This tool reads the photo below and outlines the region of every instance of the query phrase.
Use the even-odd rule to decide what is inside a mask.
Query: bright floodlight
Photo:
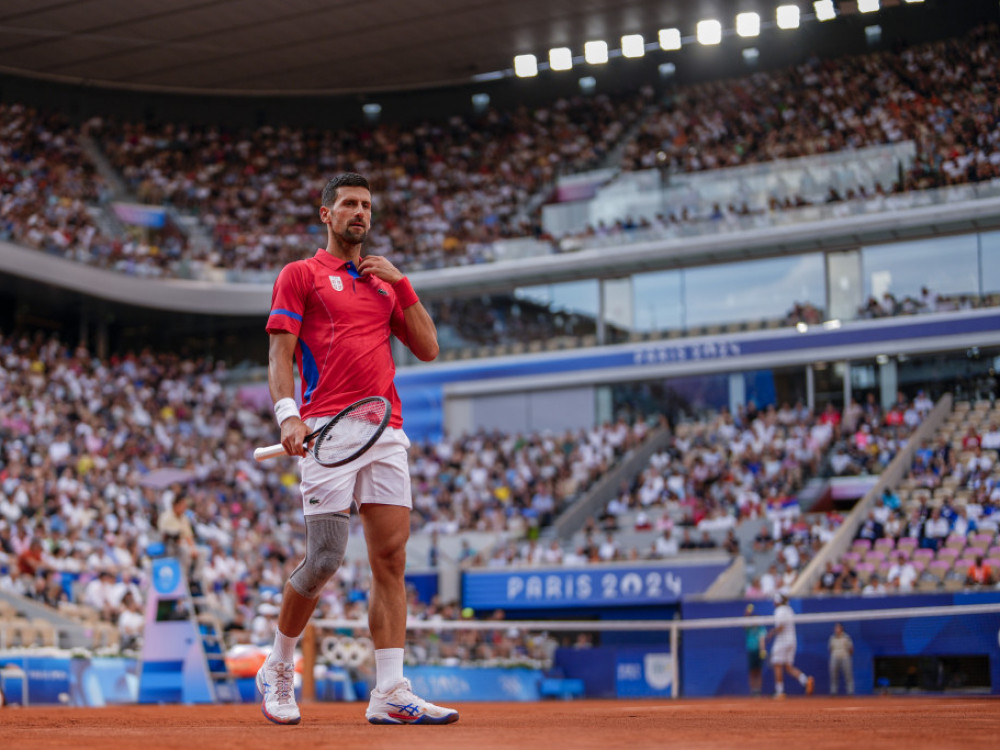
[[[858,8],[859,12],[864,13],[874,12],[879,10],[880,4],[879,0],[858,0]]]
[[[572,69],[572,52],[568,47],[550,48],[549,57],[550,68],[555,71],[564,71]]]
[[[924,2],[924,0],[905,0],[906,3],[920,3]]]
[[[721,42],[722,34],[722,30],[721,23],[717,20],[709,19],[698,22],[696,29],[696,35],[698,42],[704,45],[717,45]]]
[[[538,70],[536,57],[530,53],[523,55],[519,55],[514,57],[514,66],[515,76],[523,78],[537,76]]]
[[[658,33],[658,39],[661,49],[667,51],[672,51],[681,49],[682,45],[681,33],[679,29],[675,28],[669,28],[665,29],[660,29]]]
[[[834,7],[833,0],[819,0],[813,3],[815,14],[819,21],[826,21],[834,19],[836,16],[836,12]]]
[[[584,54],[586,62],[590,64],[602,64],[608,62],[608,46],[606,41],[589,41],[584,44]]]
[[[800,11],[797,5],[783,5],[777,7],[776,12],[777,25],[781,29],[793,29],[798,28],[800,19]]]
[[[743,49],[742,53],[744,60],[749,64],[754,64],[758,59],[760,54],[758,49],[754,47]]]
[[[739,13],[736,17],[736,28],[737,34],[741,37],[755,37],[759,35],[760,31],[760,18],[759,14],[752,12]]]
[[[642,35],[636,34],[626,35],[621,37],[621,43],[622,55],[627,58],[632,58],[643,57],[645,50],[645,44]]]

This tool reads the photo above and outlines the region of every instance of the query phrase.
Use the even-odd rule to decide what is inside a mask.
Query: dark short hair
[[[335,202],[339,188],[344,187],[361,187],[366,189],[371,193],[371,189],[368,180],[363,176],[357,173],[351,172],[347,172],[339,175],[330,180],[323,189],[321,201],[322,206],[330,206]]]

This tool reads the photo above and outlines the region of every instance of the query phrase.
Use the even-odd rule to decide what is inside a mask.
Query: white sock
[[[387,692],[403,680],[403,671],[404,649],[400,648],[375,649],[376,671],[376,690],[383,693]]]
[[[775,693],[776,695],[780,695],[784,694],[784,687],[782,683],[777,683],[775,687]]]
[[[798,680],[802,686],[806,685],[808,680],[808,676],[804,673],[800,673]]]
[[[283,634],[276,628],[275,635],[275,639],[273,648],[268,658],[271,661],[276,661],[280,663],[294,663],[295,648],[299,637],[290,637]]]

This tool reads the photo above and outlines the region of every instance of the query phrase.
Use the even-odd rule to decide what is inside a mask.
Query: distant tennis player
[[[369,625],[376,650],[376,684],[365,716],[373,724],[444,724],[458,721],[457,711],[430,704],[412,693],[410,682],[403,677],[406,607],[404,571],[412,501],[407,460],[409,441],[403,431],[399,397],[394,384],[395,366],[389,345],[394,334],[422,361],[434,360],[438,353],[436,327],[405,276],[387,258],[360,254],[371,225],[372,197],[368,181],[360,174],[346,173],[333,178],[324,188],[318,215],[327,228],[328,244],[312,257],[286,265],[275,282],[266,330],[270,336],[268,381],[285,452],[300,457],[301,487],[306,528],[306,555],[285,584],[273,650],[257,675],[264,716],[278,724],[297,724],[301,717],[294,695],[294,648],[316,605],[322,589],[342,563],[347,545],[350,507],[356,502],[361,516],[373,580],[369,608]],[[336,468],[321,467],[304,448],[304,439],[319,423],[361,398],[375,395],[389,399],[393,418],[377,443],[357,460]],[[294,399],[293,361],[298,364],[302,389],[301,414]]]
[[[815,685],[814,678],[807,675],[793,665],[797,646],[797,640],[794,622],[794,611],[788,603],[787,595],[782,590],[774,593],[775,610],[774,615],[775,627],[767,633],[767,640],[775,639],[771,652],[771,663],[774,669],[775,699],[785,699],[784,680],[784,672],[786,671],[800,682],[807,695],[812,695]]]

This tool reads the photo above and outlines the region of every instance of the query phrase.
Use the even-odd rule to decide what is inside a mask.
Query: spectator
[[[966,585],[984,586],[992,585],[996,582],[994,572],[989,564],[985,563],[982,555],[976,555],[973,565],[970,565],[966,573]]]

